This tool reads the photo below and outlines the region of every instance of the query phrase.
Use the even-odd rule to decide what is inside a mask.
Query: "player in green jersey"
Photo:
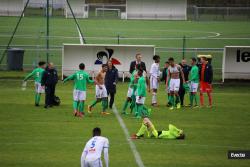
[[[74,80],[74,85],[73,98],[74,102],[73,100],[74,115],[77,116],[82,117],[84,114],[84,105],[86,98],[86,87],[87,83],[94,83],[94,81],[90,79],[89,78],[89,74],[85,71],[85,64],[81,63],[79,66],[79,68],[80,70],[71,75],[65,79],[64,79],[63,83],[67,82],[69,80]]]
[[[41,82],[43,74],[45,70],[46,64],[44,61],[41,61],[38,63],[39,67],[35,69],[29,74],[24,78],[24,83],[26,83],[26,81],[32,77],[34,78],[35,84],[35,106],[39,106],[40,99],[41,97],[41,93],[44,93],[44,89],[41,85]]]
[[[198,107],[197,98],[197,91],[199,83],[199,70],[196,64],[197,61],[196,58],[192,58],[191,60],[191,64],[192,68],[191,69],[189,82],[190,90],[190,103],[191,107]],[[195,100],[195,106],[193,106],[193,100]]]

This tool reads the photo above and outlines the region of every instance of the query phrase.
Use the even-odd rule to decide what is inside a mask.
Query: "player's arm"
[[[104,146],[103,150],[105,163],[106,167],[110,166],[109,165],[109,152],[108,154],[109,150],[109,141],[107,140]]]
[[[168,85],[170,78],[170,72],[168,68],[167,72],[167,76],[166,85],[167,90],[168,89]]]
[[[83,153],[82,151],[81,160],[81,167],[84,167],[86,157],[88,152],[85,146]]]
[[[87,83],[94,83],[95,81],[91,79],[90,79],[89,75],[85,76],[87,77]]]
[[[75,78],[75,74],[73,74],[69,76],[63,80],[63,83],[67,82],[69,80],[73,80]]]
[[[24,81],[26,81],[31,78],[31,77],[35,75],[35,70],[32,71],[32,72],[27,75],[24,79]]]
[[[185,82],[185,80],[183,71],[181,67],[179,66],[180,71],[183,81],[184,84]]]

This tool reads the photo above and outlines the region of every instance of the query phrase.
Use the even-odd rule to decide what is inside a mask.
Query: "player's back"
[[[79,90],[83,90],[84,92],[86,89],[86,85],[87,81],[89,78],[89,77],[88,73],[82,70],[80,70],[76,72],[75,75],[74,79],[75,85],[75,89]]]
[[[96,137],[92,137],[87,143],[84,149],[84,151],[86,151],[87,152],[86,161],[94,161],[101,158],[102,152],[104,148],[108,148],[109,146],[109,142],[107,138],[100,136],[94,136]]]
[[[42,79],[43,72],[46,71],[42,68],[39,67],[33,70],[34,76],[34,78],[35,82],[39,82],[40,83]]]

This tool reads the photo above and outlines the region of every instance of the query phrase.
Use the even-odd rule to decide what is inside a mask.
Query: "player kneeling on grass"
[[[185,138],[185,134],[184,134],[183,130],[179,129],[173,125],[171,124],[169,124],[168,130],[157,131],[155,128],[155,127],[148,117],[148,113],[143,112],[143,121],[141,126],[138,132],[130,137],[132,138],[130,139],[139,139],[143,137],[146,133],[147,137],[150,137],[162,139],[183,139]]]
[[[44,93],[44,89],[41,85],[41,81],[43,76],[43,74],[45,71],[46,63],[43,61],[41,61],[38,63],[39,67],[35,69],[29,74],[25,77],[23,84],[24,85],[26,85],[26,81],[30,78],[33,77],[35,81],[35,93],[36,91],[35,98],[35,106],[39,106],[40,99],[41,95],[41,93]]]
[[[104,158],[106,167],[110,166],[109,165],[109,157],[108,153],[109,149],[109,142],[107,138],[101,136],[101,129],[99,128],[94,128],[93,131],[93,136],[86,144],[81,156],[81,167],[102,167],[102,163],[101,159],[102,151],[104,154]]]
[[[96,99],[92,104],[88,106],[88,112],[91,114],[92,109],[97,103],[102,102],[102,110],[101,114],[104,115],[110,114],[111,113],[107,112],[106,111],[108,107],[108,97],[106,88],[104,84],[105,80],[105,75],[107,71],[107,64],[103,64],[102,67],[101,71],[98,73],[95,79],[96,87]]]
[[[185,82],[184,75],[180,65],[176,64],[175,63],[173,58],[172,57],[168,59],[170,65],[168,69],[168,71],[167,84],[170,79],[169,85],[167,85],[166,85],[168,90],[168,86],[171,88],[169,88],[170,92],[170,101],[171,105],[170,110],[173,110],[175,106],[175,102],[176,101],[177,110],[181,108],[180,100],[178,92],[179,92],[180,84],[180,75],[178,74],[181,74],[183,81],[184,84]],[[175,100],[174,99],[174,95],[176,98],[176,100]]]
[[[89,79],[89,75],[88,73],[84,71],[85,67],[85,64],[81,63],[79,66],[79,68],[80,70],[71,75],[65,79],[64,79],[63,83],[67,82],[69,80],[74,80],[74,87],[73,96],[74,102],[73,100],[74,115],[77,116],[82,117],[84,114],[84,103],[86,99],[86,84],[89,83],[94,83],[94,81]]]
[[[196,67],[196,62],[197,62],[196,58],[192,58],[191,61],[191,66],[192,66],[190,74],[189,86],[190,88],[190,106],[192,107],[198,107],[198,105],[197,94],[196,96],[197,92],[199,83],[199,70],[197,66]],[[195,105],[193,106],[193,102],[195,99]]]
[[[159,64],[160,60],[160,56],[156,55],[152,57],[155,62],[151,65],[150,74],[150,87],[152,91],[152,101],[151,105],[153,106],[157,106],[157,91],[160,79],[159,76],[160,78],[160,69]]]

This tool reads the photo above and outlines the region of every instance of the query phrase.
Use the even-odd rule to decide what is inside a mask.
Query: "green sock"
[[[170,95],[170,100],[171,106],[175,107],[173,106],[175,106],[174,101],[174,95]]]
[[[130,101],[126,100],[123,107],[122,111],[125,112],[128,106],[129,102]]]
[[[137,116],[138,116],[139,112],[139,106],[136,102],[135,104],[134,111],[134,115]]]
[[[37,102],[37,96],[38,94],[36,92],[35,97],[35,104],[39,104]]]
[[[99,101],[98,100],[94,100],[90,106],[90,107],[94,107]]]
[[[180,101],[179,96],[176,96],[176,103],[177,105]]]
[[[143,105],[139,104],[141,105],[138,105],[138,115],[136,115],[141,117],[142,115]]]
[[[132,98],[130,108],[131,109],[131,113],[134,112],[136,103],[136,99],[134,95],[132,95],[131,100]]]
[[[39,104],[40,102],[41,94],[37,94],[36,97],[36,104]]]
[[[107,99],[103,99],[102,102],[102,109],[104,113],[108,107],[108,100]]]
[[[193,106],[193,95],[194,94],[190,93],[190,105]]]
[[[142,123],[142,124],[139,130],[136,135],[136,136],[140,136],[144,135],[144,134],[147,130],[147,126]]]
[[[193,95],[195,102],[195,104],[198,105],[197,100],[198,102],[196,94]]]
[[[78,110],[78,101],[73,101],[73,106],[74,110]]]
[[[83,101],[79,103],[79,110],[82,114],[84,111],[84,101]]]
[[[171,99],[170,95],[167,96],[168,104],[171,103],[170,100]]]

